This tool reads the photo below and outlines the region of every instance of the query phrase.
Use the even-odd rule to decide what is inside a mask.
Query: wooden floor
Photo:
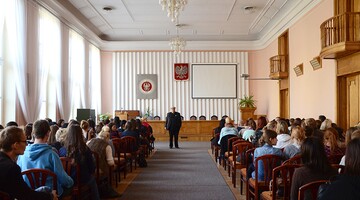
[[[215,162],[214,155],[211,154],[211,149],[207,150],[211,156],[212,160],[213,158],[214,165],[216,165],[219,171],[228,185],[232,193],[233,193],[237,200],[242,200],[246,199],[246,195],[240,195],[240,191],[239,186],[240,188],[240,181],[239,174],[238,172],[237,183],[236,188],[234,188],[232,184],[231,177],[229,177],[227,171],[224,170],[223,166],[221,166],[217,163]],[[137,167],[137,169],[132,172],[127,174],[126,179],[123,178],[123,174],[121,174],[122,176],[121,181],[116,188],[115,183],[113,183],[113,187],[115,191],[116,191],[120,194],[124,194],[123,193],[136,177],[139,174],[144,170],[146,170],[146,168],[141,168]],[[151,159],[154,154],[157,152],[156,148],[155,148],[152,154],[146,159]],[[121,198],[114,198],[110,199],[105,199],[108,200],[112,200],[119,199]]]

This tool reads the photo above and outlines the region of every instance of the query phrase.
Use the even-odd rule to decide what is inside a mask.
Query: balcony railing
[[[320,27],[321,31],[321,46],[323,50],[329,47],[333,47],[333,46],[342,44],[346,45],[348,44],[353,45],[360,42],[360,12],[347,12],[342,14],[335,16],[329,19],[322,23]],[[350,49],[346,47],[343,47],[343,51],[347,50],[351,50],[352,46]],[[339,52],[330,52],[335,54]]]
[[[288,76],[288,71],[286,63],[286,56],[284,55],[277,55],[270,58],[270,77],[273,78],[287,78]]]

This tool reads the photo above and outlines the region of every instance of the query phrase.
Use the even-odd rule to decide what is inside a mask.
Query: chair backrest
[[[0,191],[0,200],[10,200],[10,195],[7,193]]]
[[[290,200],[291,186],[293,174],[296,168],[300,167],[302,165],[296,164],[285,164],[287,165],[282,165],[274,168],[272,174],[272,182],[273,180],[272,187],[272,199],[275,200],[277,199],[277,192],[279,188],[280,184],[283,189],[282,195],[282,199],[286,200]]]
[[[246,168],[247,170],[250,164],[251,162],[252,164],[254,152],[256,148],[253,148],[248,150],[245,152],[245,162]]]
[[[256,185],[259,179],[263,180],[265,185],[269,185],[270,180],[272,179],[272,172],[274,168],[280,165],[282,158],[281,156],[271,154],[267,154],[256,158],[254,165],[255,167],[255,183]],[[262,167],[263,167],[263,173],[264,171],[263,177],[259,177],[259,168]]]
[[[29,181],[30,185],[30,188],[34,190],[42,186],[46,186],[47,179],[51,177],[52,179],[52,189],[57,191],[57,175],[53,172],[49,170],[45,169],[39,169],[35,168],[33,169],[29,169],[21,172],[21,174],[26,176]]]
[[[243,167],[246,167],[246,151],[253,148],[253,147],[252,143],[244,140],[236,140],[237,143],[233,142],[233,144],[234,144],[232,148],[233,154],[233,160],[235,163],[236,165],[237,157],[238,156],[240,156],[240,160],[239,164]]]
[[[131,153],[136,152],[138,148],[136,140],[136,138],[131,136],[126,136],[121,138],[121,144],[124,145],[123,149],[125,152],[123,153]]]
[[[234,142],[241,139],[240,137],[232,137],[228,139],[227,142],[227,148],[228,146],[227,151],[230,153],[232,151],[232,147]]]
[[[212,115],[211,118],[211,120],[218,120],[218,116],[214,115]]]
[[[289,165],[296,164],[302,164],[302,158],[300,154],[299,154],[297,155],[296,155],[289,159],[285,161],[284,161],[282,165],[284,165],[291,164]]]
[[[329,180],[317,180],[319,181],[314,181],[304,185],[299,188],[298,196],[298,200],[303,200],[305,199],[305,195],[307,191],[309,191],[311,196],[311,199],[317,199],[318,190],[320,185],[325,183]]]
[[[79,188],[80,184],[80,166],[78,165],[74,165],[74,160],[73,158],[65,157],[60,157],[60,159],[62,163],[64,169],[66,173],[70,176],[72,176],[72,170],[76,170],[76,180],[74,180],[74,186]]]
[[[206,117],[203,115],[202,114],[199,118],[199,120],[206,120]]]
[[[224,155],[227,150],[228,152],[228,141],[230,138],[234,138],[237,136],[233,135],[227,135],[223,137],[222,137],[220,141],[221,151],[221,155]]]

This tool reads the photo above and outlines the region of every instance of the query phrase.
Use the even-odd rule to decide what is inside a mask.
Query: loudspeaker
[[[77,116],[76,118],[79,123],[82,120],[86,120],[90,119],[96,122],[95,109],[77,109]]]

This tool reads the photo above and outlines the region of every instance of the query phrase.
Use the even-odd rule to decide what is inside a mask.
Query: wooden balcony
[[[270,58],[270,73],[269,77],[273,79],[283,79],[288,78],[289,74],[288,73],[288,69],[286,61],[287,60],[285,55],[277,55]]]
[[[347,12],[342,14],[335,16],[322,23],[320,27],[321,31],[321,48],[320,57],[327,59],[335,59],[343,57],[354,53],[360,51],[360,12]]]

